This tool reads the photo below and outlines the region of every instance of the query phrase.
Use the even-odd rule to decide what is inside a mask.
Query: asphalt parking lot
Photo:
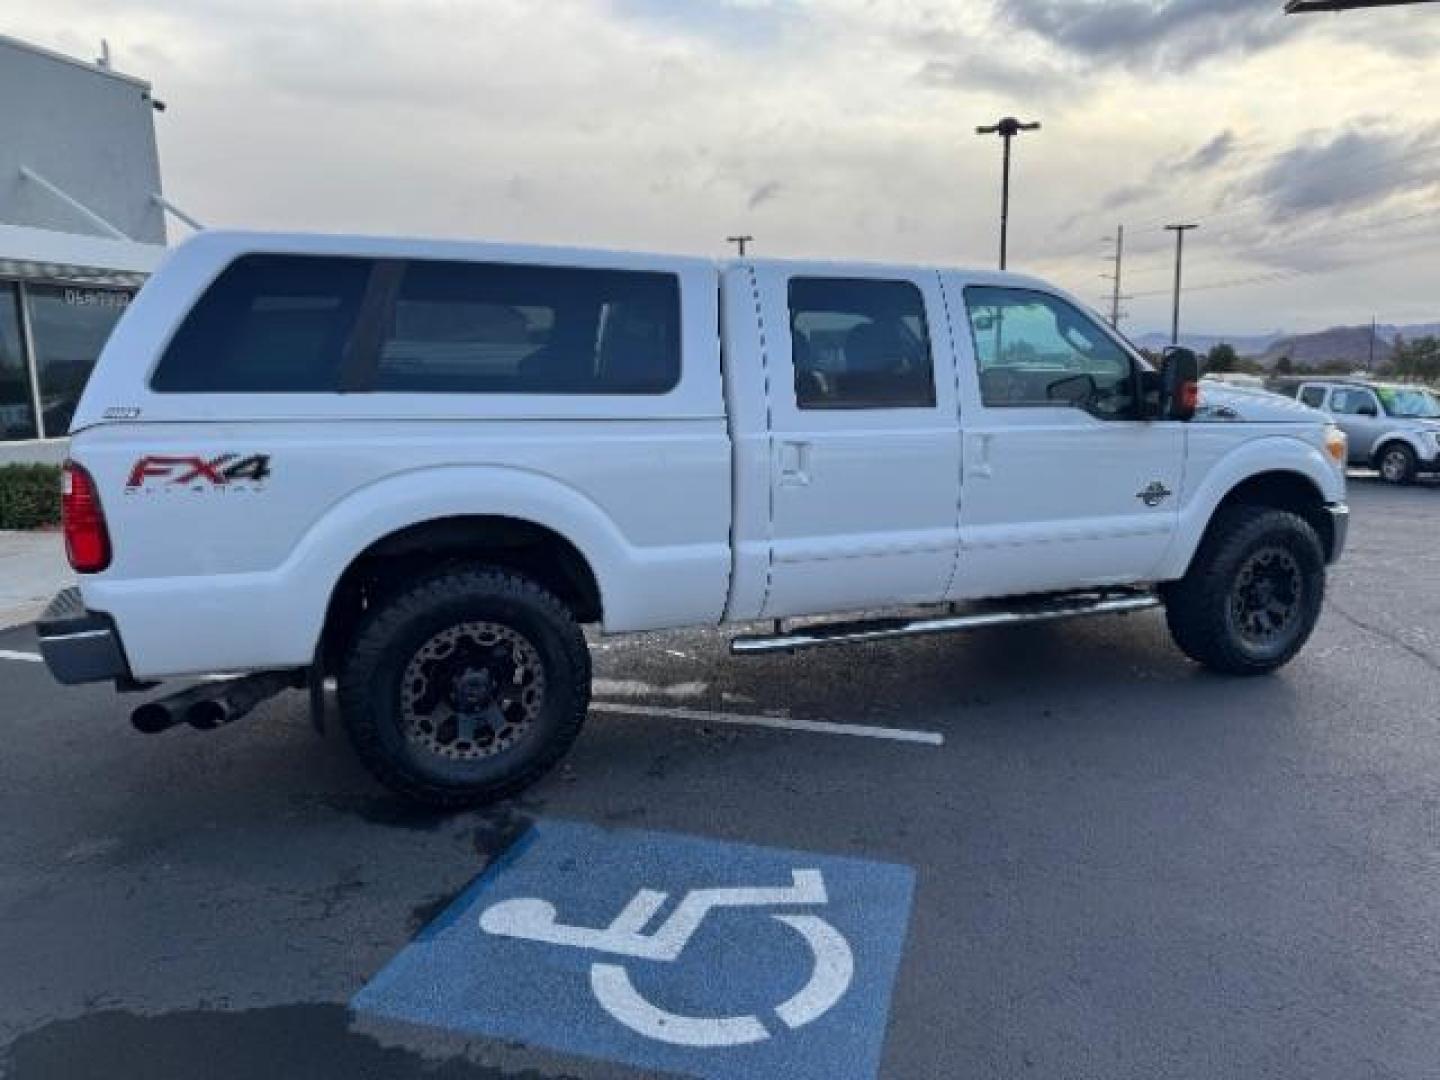
[[[59,689],[36,662],[28,628],[0,633],[0,1075],[15,1077],[621,1077],[692,1071],[706,1075],[849,1076],[824,1055],[846,1038],[873,1035],[874,1063],[858,1048],[846,1067],[887,1077],[1440,1077],[1440,751],[1440,486],[1393,489],[1354,479],[1352,539],[1316,636],[1298,661],[1276,677],[1248,682],[1202,674],[1171,648],[1158,614],[756,659],[730,659],[718,634],[679,634],[607,641],[597,654],[599,708],[568,763],[521,799],[486,812],[434,818],[394,802],[361,771],[337,729],[317,739],[297,693],[216,734],[134,735],[124,701],[105,688]],[[694,885],[779,886],[772,868],[816,865],[829,877],[834,919],[854,953],[844,1033],[771,1024],[772,1060],[721,1047],[643,1060],[645,1042],[584,1038],[583,981],[537,946],[455,972],[447,943],[514,874],[537,896],[550,880],[624,890],[656,884],[645,873],[695,874]],[[640,989],[689,1014],[761,1012],[776,1003],[766,978],[806,952],[772,927],[750,936],[738,915],[703,955],[717,967],[672,988],[642,972]],[[409,978],[424,1022],[386,1005]],[[902,731],[899,739],[829,728],[832,723]]]

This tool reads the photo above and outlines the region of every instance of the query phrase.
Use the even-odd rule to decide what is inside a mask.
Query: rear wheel
[[[580,731],[589,703],[590,664],[584,636],[564,603],[530,579],[504,570],[455,570],[419,582],[390,596],[365,616],[345,660],[340,681],[340,702],[348,732],[363,762],[378,779],[407,798],[438,807],[477,805],[512,794],[534,782],[564,755]]]
[[[1323,547],[1312,525],[1293,513],[1265,507],[1240,505],[1225,508],[1217,513],[1185,578],[1164,588],[1168,626],[1177,645],[1191,658],[1213,670],[1231,674],[1250,675],[1268,673],[1287,663],[1306,643],[1320,614],[1325,580]]]
[[[1395,442],[1384,446],[1377,457],[1377,467],[1382,479],[1391,484],[1409,484],[1414,479],[1417,468],[1416,455],[1410,447],[1403,443]]]

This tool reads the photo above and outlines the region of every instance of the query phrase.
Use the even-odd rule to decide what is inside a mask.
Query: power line
[[[1301,277],[1326,275],[1376,263],[1392,261],[1397,253],[1389,250],[1386,254],[1360,260],[1355,260],[1325,268],[1283,270],[1251,276],[1188,286],[1186,291],[1191,292],[1216,290]],[[1158,289],[1132,294],[1134,298],[1147,298],[1168,295],[1170,290]]]
[[[1324,271],[1316,270],[1293,270],[1272,272],[1248,277],[1188,286],[1186,291],[1191,292],[1207,291],[1235,287],[1327,272],[1342,268],[1336,267]],[[1171,295],[1172,290],[1167,288],[1143,291],[1132,294],[1132,298],[1140,299]]]
[[[1367,222],[1328,233],[1324,236],[1310,240],[1296,240],[1263,247],[1267,256],[1289,251],[1300,250],[1314,251],[1317,247],[1323,248],[1335,240],[1362,233],[1374,233],[1379,230],[1440,214],[1440,208],[1433,208],[1391,218],[1387,220]],[[1136,295],[1151,296],[1163,294],[1169,290],[1156,289]],[[1263,276],[1268,279],[1273,272],[1290,276],[1291,270],[1267,272]],[[1220,246],[1234,246],[1226,243],[1225,233],[1220,235]],[[1219,264],[1201,262],[1202,269],[1214,266],[1219,269]]]

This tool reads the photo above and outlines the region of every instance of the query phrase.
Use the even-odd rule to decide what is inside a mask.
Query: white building
[[[112,70],[106,61],[86,63],[0,35],[0,199],[0,462],[60,460],[71,413],[102,345],[125,306],[166,250],[165,213],[177,213],[162,195],[154,126],[157,105],[147,82]]]

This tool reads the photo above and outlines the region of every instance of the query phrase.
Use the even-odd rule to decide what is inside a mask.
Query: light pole
[[[1176,252],[1174,298],[1172,325],[1172,345],[1178,345],[1181,288],[1182,280],[1183,245],[1184,235],[1186,231],[1198,228],[1198,224],[1174,224],[1165,226],[1165,230],[1176,232]]]
[[[1302,14],[1318,12],[1334,12],[1365,8],[1399,6],[1417,3],[1430,2],[1430,0],[1286,0],[1283,11],[1287,14]]]
[[[727,242],[737,245],[739,257],[743,258],[746,254],[748,244],[754,240],[753,235],[746,235],[727,236]]]
[[[1003,141],[1003,157],[1000,244],[1000,268],[1003,272],[1007,267],[1007,251],[1011,154],[1011,142],[1020,131],[1035,131],[1041,128],[1040,122],[1022,122],[1013,117],[1005,117],[993,125],[976,127],[976,133],[982,135],[999,134]]]

